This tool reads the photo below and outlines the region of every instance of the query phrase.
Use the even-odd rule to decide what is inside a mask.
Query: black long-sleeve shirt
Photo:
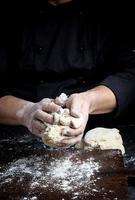
[[[5,28],[3,28],[3,34],[0,40],[0,54],[1,76],[0,97],[9,94],[25,99],[33,101],[38,101],[46,97],[51,97],[53,98],[64,92],[68,94],[84,91],[99,85],[104,85],[110,88],[114,93],[116,97],[118,105],[117,112],[119,115],[133,105],[135,101],[135,97],[134,93],[135,89],[135,44],[133,40],[132,33],[121,21],[117,23],[113,21],[108,24],[108,19],[101,17],[95,18],[94,12],[92,7],[89,8],[86,2],[84,2],[75,0],[72,2],[60,5],[55,7],[48,4],[37,6],[37,7],[20,14],[13,20],[10,16]],[[16,22],[20,19],[20,23]]]

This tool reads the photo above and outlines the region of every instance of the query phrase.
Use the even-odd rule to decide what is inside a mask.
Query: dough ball
[[[69,109],[68,109],[64,108],[66,109],[60,110],[61,111],[59,121],[60,124],[66,126],[70,126],[71,122],[71,117]]]
[[[123,144],[122,138],[120,134],[118,129],[114,128],[108,129],[110,128],[106,128],[98,127],[99,128],[95,128],[87,132],[84,138],[84,148],[92,150],[97,148],[102,150],[107,149],[120,149],[123,155],[125,152],[125,150]]]
[[[75,128],[79,128],[80,124],[81,126],[82,118],[76,118],[76,120],[74,120],[74,116],[73,118],[69,113],[69,109],[64,109],[59,113],[54,113],[52,114],[54,119],[54,123],[53,125],[49,124],[45,124],[47,128],[46,129],[41,135],[43,142],[47,145],[51,147],[66,147],[66,144],[63,144],[62,146],[61,142],[64,138],[64,136],[62,136],[62,132],[64,128],[65,130],[69,127]]]
[[[70,112],[68,108],[61,108],[59,112],[56,112],[52,113],[52,114],[54,121],[53,125],[45,123],[46,128],[45,132],[44,132],[41,134],[43,142],[47,145],[51,147],[67,147],[66,144],[61,144],[61,142],[65,137],[61,135],[64,128],[65,130],[70,127],[71,128],[79,128],[81,125],[83,120],[82,119],[82,115],[80,118],[76,118],[70,115]],[[59,101],[59,103],[64,103],[67,99],[67,98],[66,94],[63,93],[58,97],[55,99]]]

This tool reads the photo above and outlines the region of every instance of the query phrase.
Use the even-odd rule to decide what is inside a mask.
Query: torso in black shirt
[[[111,70],[110,55],[110,51],[112,43],[111,38],[111,33],[108,26],[106,27],[103,23],[102,19],[95,20],[95,14],[92,7],[86,7],[89,5],[81,3],[83,1],[72,1],[72,2],[56,6],[52,6],[46,3],[45,5],[40,5],[19,15],[20,19],[20,24],[15,23],[19,20],[16,19],[14,25],[10,25],[10,31],[8,41],[9,39],[8,48],[8,61],[7,66],[8,72],[8,80],[9,84],[7,89],[14,95],[28,100],[37,101],[47,97],[54,97],[63,92],[70,94],[74,92],[80,92],[91,88],[99,84],[107,75],[115,70],[113,67]],[[108,59],[109,61],[109,69],[108,66]]]

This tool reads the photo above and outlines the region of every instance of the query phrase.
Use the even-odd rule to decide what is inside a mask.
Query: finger
[[[64,140],[68,140],[73,138],[74,137],[64,136],[62,140],[63,141]],[[62,143],[63,143],[63,142],[62,141]]]
[[[84,133],[84,128],[82,125],[80,128],[76,129],[69,128],[65,129],[62,130],[62,135],[67,136],[71,136],[71,137],[80,135],[80,133],[81,135],[83,131]]]
[[[51,103],[42,103],[42,110],[48,112],[52,113],[53,112],[58,112],[60,110],[61,106],[57,105],[53,102],[49,102]]]
[[[72,116],[76,117],[80,117],[81,116],[81,112],[82,108],[81,110],[82,105],[77,102],[79,101],[75,100],[74,100],[71,106],[71,110],[70,111]]]
[[[78,96],[74,94],[75,95],[72,95],[69,99],[69,101],[67,101],[66,105],[70,110],[71,115],[75,117],[80,117],[81,109],[82,105],[79,103],[78,102]]]
[[[53,116],[41,110],[37,110],[34,117],[36,119],[43,122],[44,123],[45,122],[51,124],[53,124]]]
[[[41,132],[37,129],[33,128],[32,131],[33,134],[39,137],[41,137]]]
[[[43,122],[36,119],[34,119],[32,125],[32,126],[34,129],[38,129],[40,132],[44,131],[46,127],[44,123]]]
[[[65,139],[62,140],[62,143],[68,145],[72,145],[77,143],[80,142],[83,136],[83,132],[82,134],[76,137],[69,138]]]
[[[45,98],[41,100],[41,104],[44,103],[50,103],[54,101],[54,100],[49,98]]]
[[[41,134],[42,130],[39,124],[38,125],[39,121],[37,124],[37,120],[33,120],[31,130],[31,132],[39,137],[41,137]]]
[[[74,137],[70,135],[72,134],[69,134],[67,129],[63,129],[61,133],[61,135],[68,138],[71,138]]]

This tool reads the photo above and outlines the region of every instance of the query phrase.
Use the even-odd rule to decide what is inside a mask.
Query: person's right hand
[[[45,128],[45,123],[53,124],[53,117],[50,113],[57,112],[60,110],[61,106],[55,104],[52,99],[44,98],[44,99],[37,103],[28,102],[18,113],[18,117],[20,114],[20,116],[22,120],[22,124],[29,129],[32,133],[37,135],[40,136],[42,131],[44,131],[46,127]]]

